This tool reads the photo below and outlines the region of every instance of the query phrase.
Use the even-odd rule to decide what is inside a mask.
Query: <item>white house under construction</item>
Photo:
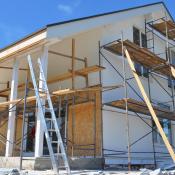
[[[60,168],[57,164],[62,157],[61,168],[72,169],[80,168],[91,169],[117,167],[139,168],[144,167],[161,167],[175,162],[175,91],[175,22],[164,4],[161,2],[114,12],[72,20],[48,25],[44,28],[0,50],[0,167],[17,167],[35,169],[52,168],[56,171]]]

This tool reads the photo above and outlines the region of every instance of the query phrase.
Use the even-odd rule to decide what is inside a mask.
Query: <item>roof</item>
[[[152,6],[153,5],[162,4],[165,8],[167,11],[169,15],[172,19],[174,22],[174,20],[170,12],[166,6],[164,2],[160,1],[160,2],[153,3],[140,6],[137,6],[129,8],[116,11],[114,11],[106,13],[99,14],[85,17],[81,18],[74,19],[60,22],[56,23],[48,24],[47,27],[51,27],[52,26],[65,24],[78,21],[89,19],[99,17],[113,14],[123,12],[132,10],[144,7]]]
[[[74,19],[60,22],[56,23],[49,24],[44,27],[41,29],[28,35],[21,39],[16,41],[5,47],[0,49],[0,53],[1,52],[7,49],[24,41],[32,37],[33,36],[37,35],[38,33],[42,33],[41,32],[46,30],[47,28],[58,25],[61,25],[74,22],[83,20],[90,19],[98,17],[100,17],[104,16],[118,13],[132,10],[141,8],[146,7],[152,6],[155,5],[162,4],[167,11],[172,20],[174,21],[174,20],[170,12],[164,3],[165,2],[160,1],[160,2],[153,3],[140,6],[137,6],[129,8],[116,11],[94,15],[81,18]]]

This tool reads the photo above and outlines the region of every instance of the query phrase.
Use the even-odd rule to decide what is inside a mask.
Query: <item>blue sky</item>
[[[7,45],[41,28],[48,24],[61,21],[77,18],[93,15],[101,13],[113,11],[127,8],[141,5],[150,3],[159,2],[155,0],[1,0],[0,23],[0,49]],[[164,2],[168,8],[175,20],[175,0],[164,0]]]

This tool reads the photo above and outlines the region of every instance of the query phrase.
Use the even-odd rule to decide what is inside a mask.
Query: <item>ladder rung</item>
[[[40,59],[38,61],[40,73],[41,77],[38,78],[36,82],[36,79],[35,74],[30,55],[28,57],[28,61],[31,74],[31,76],[35,92],[36,98],[38,105],[40,108],[44,109],[42,101],[43,97],[46,98],[48,105],[45,109],[50,111],[51,115],[51,118],[47,118],[47,117],[44,110],[42,110],[42,113],[40,117],[44,128],[46,139],[48,146],[49,151],[52,165],[54,170],[56,174],[59,174],[59,169],[63,169],[64,168],[67,172],[68,175],[70,175],[71,174],[68,160],[67,161],[67,157],[61,135],[53,107],[52,101],[50,95],[50,93],[48,89],[47,83]],[[59,145],[57,146],[61,152],[56,154],[54,152],[53,143],[57,143]],[[52,135],[54,135],[55,134],[51,132],[55,132],[57,137],[57,140],[52,141]],[[49,129],[47,124],[48,121],[53,122],[49,125],[53,124],[53,128],[51,128]],[[41,81],[42,85],[43,83],[43,88],[39,88],[38,85],[38,81]],[[59,160],[60,156],[63,160],[63,166],[59,164]],[[47,94],[43,96],[42,95],[42,94]],[[57,155],[58,157],[55,156]]]
[[[58,155],[56,156],[60,155],[65,156],[67,154],[61,153],[56,153],[53,155]]]
[[[45,110],[49,110],[49,111],[53,109],[51,108],[46,108],[45,106]]]
[[[46,82],[46,81],[42,79],[38,79],[39,81]]]
[[[56,130],[54,129],[48,129],[49,132],[56,132]]]
[[[53,141],[50,143],[54,143],[58,144],[58,141]]]
[[[58,169],[66,169],[70,167],[67,166],[59,166]]]
[[[46,118],[46,121],[53,121],[52,118]]]

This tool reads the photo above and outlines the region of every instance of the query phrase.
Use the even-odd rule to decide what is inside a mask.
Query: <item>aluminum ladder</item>
[[[33,66],[31,57],[32,56],[28,55],[28,62],[32,80],[36,97],[36,99],[38,106],[41,110],[41,116],[40,114],[41,123],[43,127],[47,143],[50,156],[53,169],[53,170],[57,175],[59,174],[59,170],[62,169],[66,170],[66,174],[70,175],[71,173],[69,165],[68,160],[63,143],[58,125],[54,110],[47,84],[42,66],[40,59],[38,59],[38,62],[40,73],[39,77],[40,75],[39,81],[42,81],[43,83],[43,87],[41,90],[38,88],[36,80]],[[47,125],[47,120],[45,116],[45,107],[43,107],[42,99],[43,100],[45,100],[45,104],[47,102],[49,108],[48,109],[51,114],[51,120],[54,127],[54,129],[50,130],[49,129]],[[55,132],[57,137],[57,144],[58,150],[57,148],[57,153],[54,153],[53,146],[52,148],[52,143],[56,143],[50,138],[49,132]],[[63,161],[63,166],[60,165],[60,161],[59,157],[61,157]]]

